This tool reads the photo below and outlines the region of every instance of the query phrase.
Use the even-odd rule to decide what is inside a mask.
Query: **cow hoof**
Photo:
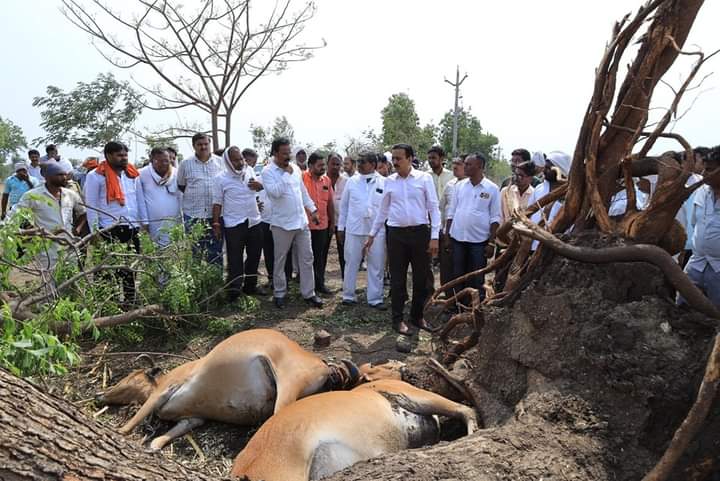
[[[154,441],[149,444],[150,445],[146,448],[146,452],[151,453],[156,453],[161,451],[163,447],[162,443],[157,443]]]

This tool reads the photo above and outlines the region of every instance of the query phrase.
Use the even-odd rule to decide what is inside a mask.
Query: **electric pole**
[[[459,74],[459,66],[457,66],[456,73],[456,79],[454,83],[445,78],[444,81],[455,88],[455,95],[454,104],[453,121],[452,144],[452,158],[456,158],[457,154],[458,126],[459,108],[459,100],[460,96],[459,93],[461,84],[465,81],[468,76],[466,73],[461,80]]]

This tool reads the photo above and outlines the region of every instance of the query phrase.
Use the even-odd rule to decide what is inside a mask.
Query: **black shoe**
[[[334,292],[324,286],[322,286],[320,287],[315,289],[317,293],[325,295],[332,295],[333,293]]]
[[[269,294],[269,292],[264,288],[259,286],[253,288],[243,289],[244,294],[252,296],[265,296]]]
[[[307,304],[312,306],[313,307],[319,308],[323,307],[324,303],[316,294],[315,296],[308,298],[304,299]]]
[[[381,311],[385,311],[388,309],[386,304],[382,302],[381,303],[375,304],[370,304],[370,307]]]
[[[342,305],[347,306],[354,306],[358,303],[354,300],[343,299],[341,303]]]
[[[274,296],[273,301],[275,305],[278,309],[284,309],[285,305],[285,299],[281,297],[275,297]]]

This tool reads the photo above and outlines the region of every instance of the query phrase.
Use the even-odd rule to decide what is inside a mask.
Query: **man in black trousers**
[[[387,223],[387,235],[388,253],[391,277],[391,295],[393,327],[401,334],[407,335],[411,332],[403,317],[403,310],[407,295],[406,281],[408,266],[412,265],[412,277],[413,291],[410,318],[411,323],[421,330],[430,328],[423,317],[423,307],[429,295],[428,277],[432,276],[430,261],[437,254],[440,223],[439,205],[432,178],[429,174],[413,168],[412,163],[414,156],[413,148],[406,144],[398,144],[392,147],[392,159],[395,172],[386,179],[385,192],[380,209],[376,217],[369,237],[365,245],[365,249],[369,248],[380,229],[384,229]]]

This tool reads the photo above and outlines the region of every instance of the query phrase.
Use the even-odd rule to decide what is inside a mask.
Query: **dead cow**
[[[236,334],[221,342],[203,358],[183,364],[163,375],[157,367],[135,370],[107,391],[99,394],[99,401],[108,404],[122,404],[141,403],[140,410],[118,431],[127,435],[148,416],[155,412],[161,419],[179,421],[171,430],[151,442],[150,449],[159,450],[172,440],[201,425],[208,419],[243,425],[257,425],[285,406],[305,396],[327,390],[352,388],[359,381],[360,371],[348,360],[339,365],[327,364],[317,356],[305,350],[280,332],[266,329],[255,329]]]
[[[278,412],[265,422],[235,459],[231,474],[235,477],[246,477],[254,481],[304,481],[320,479],[360,461],[400,450],[428,445],[438,441],[439,427],[436,415],[458,418],[466,423],[468,435],[477,429],[476,415],[473,409],[398,380],[386,379],[361,385],[350,391],[320,393],[298,401]]]

